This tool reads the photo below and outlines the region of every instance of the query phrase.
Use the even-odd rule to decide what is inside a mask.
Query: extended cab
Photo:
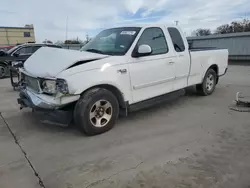
[[[23,88],[20,93],[20,97],[18,101],[22,108],[27,107],[44,110],[63,110],[71,108],[75,122],[87,135],[95,135],[105,132],[113,127],[120,112],[128,112],[132,109],[156,99],[160,99],[167,95],[190,86],[196,85],[198,93],[205,96],[213,93],[220,77],[226,73],[228,62],[228,50],[220,49],[189,49],[187,41],[182,32],[179,28],[165,25],[148,25],[146,26],[122,27],[104,30],[93,39],[79,51],[68,50],[52,48],[41,48],[27,60],[22,71]]]

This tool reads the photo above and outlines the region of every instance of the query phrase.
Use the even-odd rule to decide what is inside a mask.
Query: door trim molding
[[[183,76],[179,76],[175,78],[177,80],[185,78],[188,78],[188,75],[181,75]]]
[[[154,60],[156,60],[167,59],[165,60],[172,58],[176,58],[176,56],[171,56],[157,57],[157,55],[153,56],[148,56],[137,58],[133,58],[133,61],[128,62],[129,64],[140,63],[146,62]],[[158,55],[161,56],[165,54],[160,54],[162,55]]]
[[[168,82],[176,80],[175,79],[175,77],[171,78],[170,78],[157,81],[151,82],[144,84],[133,86],[133,89],[136,90],[149,87],[151,86],[158,85]]]

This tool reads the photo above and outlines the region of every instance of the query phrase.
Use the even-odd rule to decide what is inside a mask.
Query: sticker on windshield
[[[136,33],[136,31],[123,31],[119,34],[124,35],[135,35]]]

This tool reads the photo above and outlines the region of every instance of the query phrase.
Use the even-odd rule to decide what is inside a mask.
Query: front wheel
[[[196,87],[198,94],[205,96],[211,95],[214,91],[216,86],[218,77],[217,76],[216,72],[212,69],[209,69],[206,73],[204,78],[202,84],[197,85]]]
[[[2,64],[0,64],[0,79],[1,79],[7,76],[8,70],[6,65]]]
[[[78,128],[88,135],[91,136],[103,133],[113,128],[118,117],[119,111],[119,105],[117,100],[113,93],[108,90],[101,88],[95,88],[83,94],[75,106],[74,113],[74,121]]]

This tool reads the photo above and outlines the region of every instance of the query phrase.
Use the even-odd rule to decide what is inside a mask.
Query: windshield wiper
[[[86,51],[95,53],[104,54],[104,52],[100,50],[94,49],[86,49],[88,50],[84,50]]]

